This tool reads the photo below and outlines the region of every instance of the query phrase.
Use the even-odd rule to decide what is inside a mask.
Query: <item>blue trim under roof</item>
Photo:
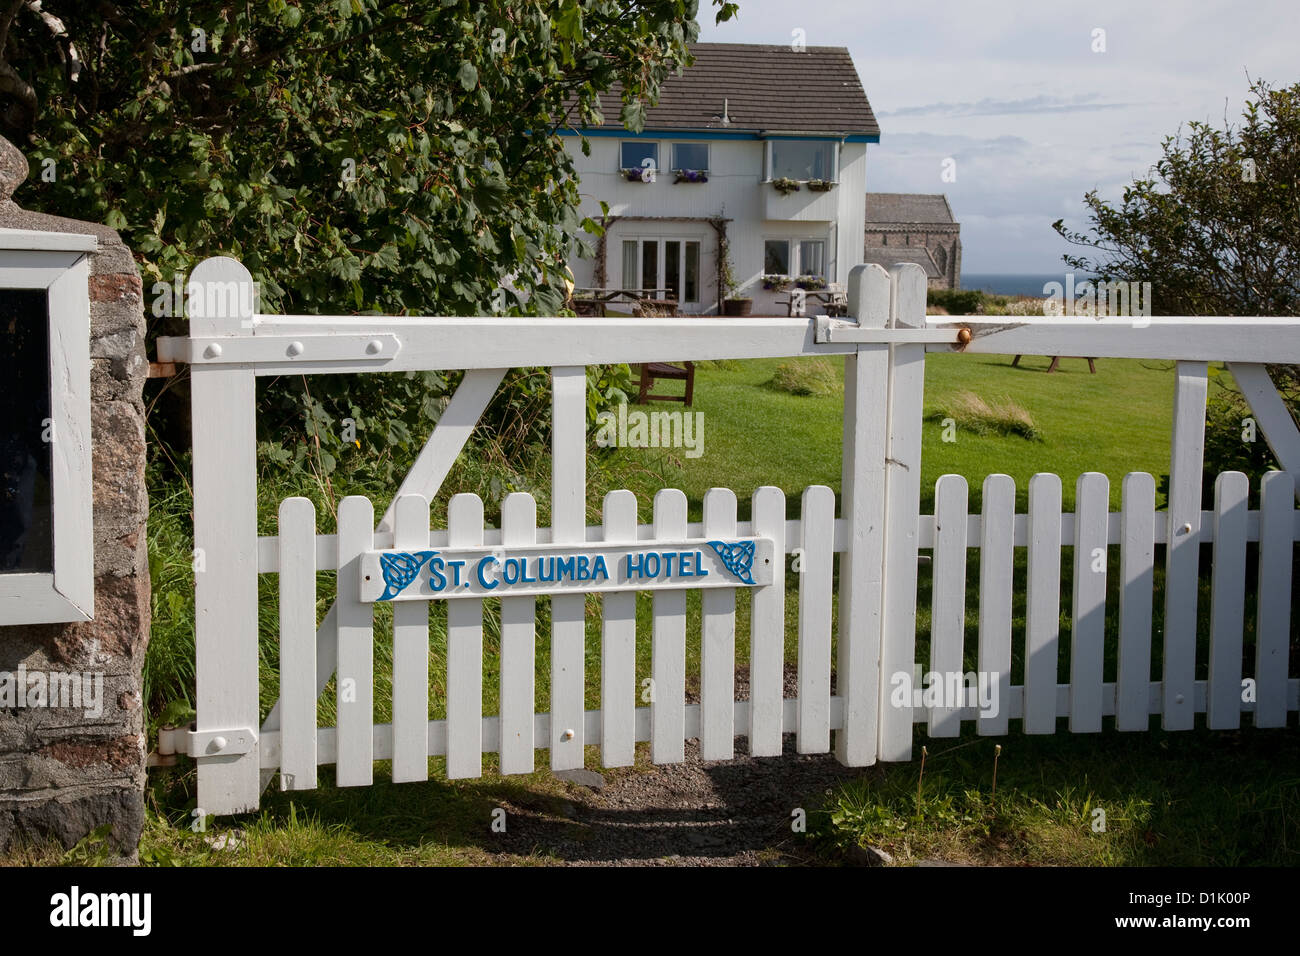
[[[562,136],[585,136],[594,138],[708,140],[817,140],[840,141],[850,143],[880,143],[879,135],[856,134],[842,137],[831,134],[812,134],[805,136],[781,135],[764,135],[756,131],[738,131],[728,130],[706,131],[672,130],[646,130],[636,133],[623,129],[593,129],[577,130],[562,128],[555,131]]]

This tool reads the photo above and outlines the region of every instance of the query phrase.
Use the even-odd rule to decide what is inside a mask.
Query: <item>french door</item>
[[[655,297],[675,298],[680,305],[695,305],[700,303],[701,241],[692,239],[646,238],[622,240],[622,288],[630,290],[655,290]]]

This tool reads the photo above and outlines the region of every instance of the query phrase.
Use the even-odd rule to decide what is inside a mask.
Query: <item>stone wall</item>
[[[904,247],[925,247],[942,275],[928,278],[928,287],[932,289],[960,289],[961,271],[961,245],[959,224],[940,223],[890,224],[868,223],[865,228],[865,249]]]
[[[9,197],[27,178],[29,164],[14,145],[0,138],[0,227],[96,235],[99,249],[92,256],[90,285],[95,609],[93,622],[0,627],[0,672],[102,672],[101,712],[95,717],[84,708],[0,707],[0,854],[11,850],[18,842],[55,840],[69,847],[100,825],[111,824],[114,843],[125,856],[133,856],[142,829],[146,749],[141,694],[141,676],[150,623],[150,593],[145,528],[148,506],[144,477],[145,449],[143,385],[148,373],[141,279],[131,254],[115,231],[105,226],[25,211]]]

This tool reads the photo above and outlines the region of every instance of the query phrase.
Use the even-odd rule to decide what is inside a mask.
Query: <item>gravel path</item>
[[[497,851],[511,855],[543,854],[559,865],[632,865],[731,866],[821,864],[833,862],[791,829],[793,809],[819,807],[836,784],[863,776],[865,770],[842,767],[831,754],[797,755],[793,735],[786,735],[782,757],[754,758],[747,756],[748,740],[737,736],[734,761],[702,761],[697,743],[688,740],[684,763],[576,773],[579,778],[589,775],[596,787],[569,782],[567,800],[540,796],[526,805],[521,800],[507,807],[508,832],[498,835]],[[737,699],[747,698],[746,675],[737,672]],[[793,672],[786,674],[786,696],[794,696]]]

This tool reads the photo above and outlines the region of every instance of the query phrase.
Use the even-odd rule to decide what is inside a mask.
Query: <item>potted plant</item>
[[[630,168],[624,168],[621,170],[625,178],[629,182],[653,182],[655,179],[653,168],[632,167]]]
[[[738,287],[730,254],[729,243],[724,234],[719,237],[719,279],[724,292],[723,315],[733,317],[747,316],[751,314],[753,299],[737,295]]]
[[[814,179],[807,182],[807,186],[810,191],[819,192],[828,192],[836,185],[833,181],[818,179]]]
[[[783,195],[787,195],[800,190],[800,185],[798,181],[787,177],[781,177],[772,180],[772,184],[775,189]]]
[[[790,286],[792,281],[791,276],[775,274],[765,274],[762,279],[762,286],[765,291],[781,292],[787,290]]]
[[[826,280],[822,277],[813,275],[804,275],[795,280],[795,287],[809,291],[821,290],[826,288],[827,284]]]
[[[708,182],[707,170],[685,169],[674,169],[675,177],[675,183],[704,183]]]

